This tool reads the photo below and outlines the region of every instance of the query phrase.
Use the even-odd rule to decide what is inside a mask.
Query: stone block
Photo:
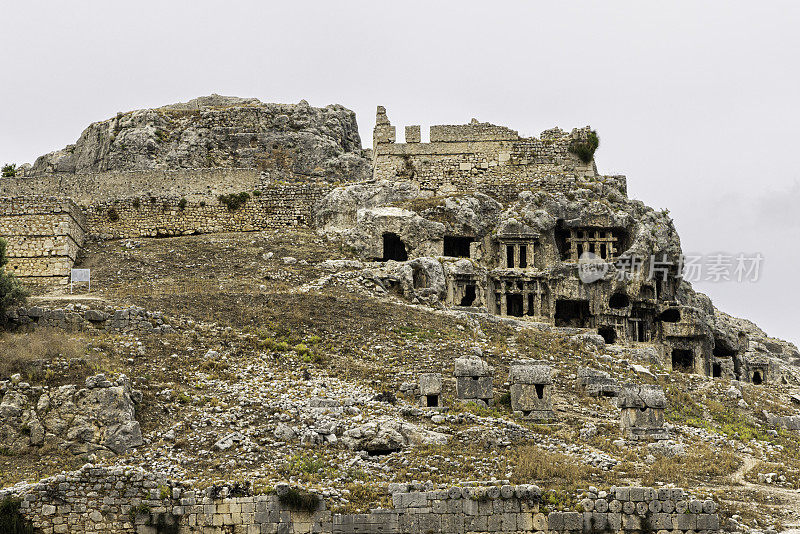
[[[461,400],[467,401],[472,400],[477,400],[490,401],[493,397],[492,376],[464,376],[456,378],[457,397]]]
[[[707,514],[703,513],[698,515],[696,519],[696,530],[719,530],[720,526],[719,518],[717,514]]]

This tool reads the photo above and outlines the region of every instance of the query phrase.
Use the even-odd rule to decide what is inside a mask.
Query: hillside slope
[[[120,335],[91,330],[74,335],[70,378],[62,377],[59,351],[36,368],[22,360],[6,364],[3,378],[20,370],[33,385],[74,381],[95,373],[126,374],[144,395],[137,410],[145,444],[129,454],[105,458],[70,455],[61,450],[35,450],[1,458],[3,486],[24,478],[37,478],[90,460],[112,465],[140,465],[208,485],[216,481],[253,480],[262,488],[285,480],[319,489],[337,509],[364,509],[382,502],[388,482],[432,481],[451,484],[471,480],[511,480],[559,490],[629,484],[677,484],[719,500],[724,514],[753,527],[789,525],[799,517],[797,494],[800,484],[800,456],[794,435],[766,424],[761,410],[782,414],[796,413],[789,398],[794,390],[776,386],[730,385],[729,381],[666,372],[646,359],[647,351],[598,344],[582,335],[567,336],[542,325],[410,305],[358,273],[356,259],[307,230],[229,234],[92,243],[81,266],[93,268],[95,296],[84,301],[55,296],[37,296],[36,304],[136,306],[164,312],[174,334]],[[584,395],[576,386],[576,373],[582,365],[609,372],[617,379],[663,384],[667,393],[670,442],[638,443],[622,439],[615,400]],[[515,418],[505,403],[509,362],[521,356],[549,360],[554,368],[554,420],[548,425]],[[495,368],[496,407],[489,409],[454,401],[453,360],[477,349]],[[422,372],[442,372],[446,412],[417,408],[417,401],[400,392]],[[371,427],[389,429],[387,443],[371,448],[355,437]],[[17,334],[2,338],[4,352],[20,340]],[[27,342],[48,335],[45,328],[24,336]]]

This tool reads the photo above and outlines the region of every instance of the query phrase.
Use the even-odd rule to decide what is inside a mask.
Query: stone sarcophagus
[[[626,439],[668,439],[668,434],[664,426],[664,411],[666,407],[666,398],[660,385],[645,385],[625,384],[621,390],[618,401],[618,405],[621,409],[620,426]]]
[[[421,407],[430,408],[443,408],[441,399],[442,391],[442,377],[440,373],[424,373],[419,376],[419,403]]]
[[[511,407],[515,414],[534,419],[549,419],[553,417],[552,398],[552,369],[548,362],[526,359],[512,361],[509,372]]]
[[[493,368],[476,355],[457,358],[455,362],[454,375],[456,379],[456,388],[457,398],[463,401],[468,401],[482,403],[488,406],[492,405],[493,395]]]
[[[613,397],[619,396],[620,387],[616,380],[611,377],[609,373],[585,367],[580,367],[577,373],[577,385],[586,395]]]

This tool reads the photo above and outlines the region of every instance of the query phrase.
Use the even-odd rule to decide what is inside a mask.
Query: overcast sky
[[[376,105],[384,105],[396,126],[465,123],[473,117],[535,135],[555,125],[567,130],[590,124],[602,137],[596,160],[601,173],[628,175],[629,196],[672,212],[686,253],[764,254],[761,275],[757,283],[696,283],[721,309],[753,320],[772,335],[800,343],[800,253],[799,88],[800,2],[519,1],[389,2],[211,1],[45,2],[27,0],[0,5],[0,162],[32,162],[37,156],[72,143],[90,122],[112,117],[117,111],[154,107],[212,93],[256,97],[264,101],[294,103],[304,98],[317,107],[338,102],[356,111],[364,145],[370,146]]]

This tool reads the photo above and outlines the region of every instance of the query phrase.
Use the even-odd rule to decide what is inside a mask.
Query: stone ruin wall
[[[52,195],[69,195],[85,212],[87,233],[106,238],[121,238],[167,236],[197,233],[250,231],[297,225],[309,225],[314,204],[334,187],[328,182],[274,182],[254,169],[196,169],[175,171],[139,171],[52,175],[37,177],[6,178],[0,181],[0,196]],[[230,210],[217,199],[221,195],[238,194],[248,192],[252,197],[237,210]],[[260,191],[260,196],[254,196],[253,191]]]
[[[430,126],[430,143],[420,143],[420,126],[406,126],[406,143],[396,143],[396,127],[389,122],[384,108],[379,106],[373,140],[374,178],[388,180],[405,179],[418,183],[421,189],[437,195],[457,192],[478,191],[485,193],[504,203],[515,199],[519,191],[543,189],[552,192],[566,192],[575,188],[577,181],[599,181],[612,187],[622,194],[626,194],[625,178],[621,176],[599,176],[593,162],[586,164],[568,151],[572,140],[585,138],[590,128],[576,129],[569,133],[556,128],[542,133],[540,138],[522,138],[515,130],[476,121],[465,125],[444,125]]]
[[[26,282],[37,284],[66,283],[72,267],[83,244],[86,225],[85,217],[79,208],[69,199],[38,196],[0,198],[0,235],[8,242],[7,255],[9,260],[6,269]]]
[[[437,532],[448,534],[481,533],[560,533],[643,532],[708,534],[719,531],[720,523],[715,502],[692,499],[682,489],[629,487],[613,488],[608,492],[583,493],[573,511],[551,511],[541,504],[541,491],[534,485],[470,486],[427,491],[423,488],[396,484],[390,485],[393,507],[364,514],[333,514],[320,499],[314,510],[304,511],[293,508],[285,497],[292,490],[281,484],[271,494],[225,498],[228,489],[223,487],[216,499],[210,489],[201,491],[186,483],[170,480],[137,467],[95,467],[87,464],[77,472],[55,476],[33,484],[22,484],[0,491],[0,497],[8,495],[21,498],[20,513],[44,534],[75,532],[135,533],[152,534],[165,530],[164,525],[179,525],[178,531],[184,533],[219,534],[230,532],[277,534],[355,534],[379,532],[386,534],[422,534]]]
[[[81,206],[86,207],[93,204],[131,197],[153,195],[192,199],[198,196],[211,196],[215,198],[221,194],[237,193],[241,191],[253,191],[261,181],[260,173],[257,169],[225,168],[124,171],[81,174],[58,173],[32,177],[16,177],[0,179],[0,196],[27,196],[34,195],[57,196],[67,196]]]
[[[234,232],[245,232],[294,226],[311,226],[314,205],[334,188],[328,183],[272,183],[239,192],[249,192],[250,198],[240,207],[232,211],[215,196],[194,197],[162,196],[146,196],[99,202],[91,205],[86,209],[87,224],[91,234],[106,238],[162,237],[203,233]],[[253,195],[254,190],[259,192],[258,196]]]

